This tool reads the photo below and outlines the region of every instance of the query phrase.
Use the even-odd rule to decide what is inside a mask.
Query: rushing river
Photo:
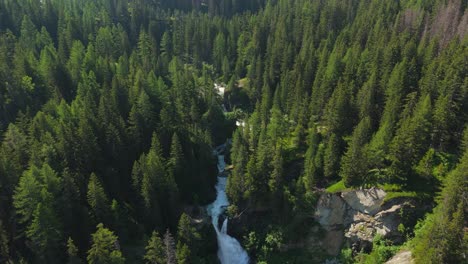
[[[218,221],[219,217],[224,211],[229,204],[225,191],[227,181],[227,177],[218,177],[218,181],[216,187],[217,196],[215,201],[208,206],[208,214],[211,216],[213,225],[217,235],[218,249],[218,256],[222,264],[249,264],[249,258],[246,252],[237,240],[227,234],[227,227],[228,219],[226,218],[223,223],[221,229],[219,229]],[[218,159],[218,170],[220,174],[224,171],[225,166],[224,155],[222,155],[218,152],[216,152]]]

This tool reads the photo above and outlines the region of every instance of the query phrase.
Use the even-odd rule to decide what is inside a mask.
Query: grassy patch
[[[385,197],[383,202],[386,202],[396,198],[421,198],[419,194],[415,192],[405,191],[399,191],[395,192],[391,191],[393,192],[387,192],[387,194]]]
[[[411,190],[405,189],[402,185],[394,184],[390,184],[386,183],[388,184],[379,185],[378,187],[383,189],[387,194],[383,201],[384,203],[397,198],[408,198],[425,199],[430,198],[431,194],[431,192],[427,190]]]
[[[326,188],[326,191],[329,193],[334,193],[346,191],[351,190],[351,188],[346,187],[343,180],[341,180]]]
[[[382,189],[386,192],[401,192],[403,190],[403,186],[398,184],[394,184],[387,183],[380,185],[377,186]]]

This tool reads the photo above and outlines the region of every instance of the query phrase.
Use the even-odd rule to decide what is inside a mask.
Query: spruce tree
[[[405,181],[410,179],[414,168],[425,153],[427,149],[427,145],[430,141],[431,109],[431,101],[429,95],[421,97],[414,110],[412,116],[403,120],[401,125],[397,131],[390,147],[390,159],[392,163],[389,168],[389,176],[393,180]]]
[[[18,185],[15,190],[15,193],[13,197],[13,204],[16,210],[16,212],[19,218],[18,221],[20,223],[29,223],[33,216],[34,211],[36,210],[36,206],[40,203],[41,199],[41,193],[42,189],[41,184],[39,181],[39,177],[40,173],[38,168],[36,166],[32,166],[29,170],[25,171],[19,181]]]
[[[92,235],[92,245],[88,252],[87,259],[88,263],[93,264],[100,264],[104,263],[115,264],[121,264],[125,263],[125,259],[122,255],[119,243],[118,238],[113,232],[106,228],[101,223],[97,225],[97,231]]]
[[[346,186],[357,186],[367,180],[368,168],[367,159],[367,152],[366,145],[370,137],[371,129],[370,117],[365,117],[358,125],[355,129],[353,133],[351,141],[346,152],[342,158],[341,163],[341,169],[340,174],[343,179]]]
[[[339,167],[339,159],[341,155],[341,150],[342,140],[334,133],[332,133],[328,138],[327,142],[326,143],[326,148],[324,154],[324,176],[329,179],[334,178],[338,175]]]
[[[96,222],[104,222],[108,223],[110,214],[110,205],[109,200],[105,192],[105,191],[95,173],[92,173],[89,180],[87,194],[87,201],[91,209],[92,215]]]
[[[178,228],[177,237],[178,241],[183,243],[190,247],[192,249],[194,249],[197,245],[197,241],[199,241],[201,237],[197,230],[192,226],[190,217],[186,214],[182,213],[178,224]]]
[[[189,264],[193,258],[192,256],[191,258],[192,253],[189,247],[185,244],[179,241],[177,244],[176,250],[176,254],[177,264]]]
[[[60,244],[62,244],[63,234],[61,223],[58,216],[52,207],[50,194],[43,190],[42,195],[43,202],[38,203],[33,214],[31,223],[26,230],[26,236],[31,242],[31,247],[39,260],[51,263],[58,263],[59,261],[58,255]]]
[[[180,189],[182,195],[189,193],[192,181],[185,175],[184,170],[184,157],[182,147],[179,138],[175,132],[172,137],[170,150],[170,154],[168,162],[168,173],[170,173],[172,177],[175,181]],[[191,198],[186,196],[186,199]]]
[[[272,193],[273,197],[277,197],[277,196],[281,190],[281,186],[283,186],[283,171],[284,173],[283,167],[284,163],[283,158],[282,147],[278,146],[276,149],[273,159],[270,166],[271,166],[272,170],[268,184],[269,186],[270,192]]]
[[[146,247],[145,246],[146,252],[146,253],[144,257],[145,262],[148,264],[162,264],[166,263],[166,255],[165,246],[163,242],[159,236],[158,232],[154,231],[153,231],[152,235]]]
[[[317,133],[317,129],[316,125],[312,125],[309,129],[309,133],[307,143],[308,147],[305,154],[304,167],[304,183],[306,186],[307,191],[312,191],[316,186],[319,180],[319,171],[317,167],[316,161],[316,157],[318,153],[319,145],[319,134]]]
[[[466,221],[466,217],[464,208],[466,208],[466,200],[459,197],[466,197],[468,188],[468,174],[465,172],[468,171],[468,151],[465,151],[456,168],[450,172],[445,181],[438,204],[432,213],[427,216],[420,229],[417,230],[414,239],[411,243],[413,255],[416,263],[462,263],[465,258],[464,253],[467,249],[468,236],[464,230],[464,221]]]
[[[68,259],[67,264],[78,264],[82,263],[81,259],[79,257],[78,253],[78,249],[75,245],[73,240],[70,236],[67,241],[67,251]]]

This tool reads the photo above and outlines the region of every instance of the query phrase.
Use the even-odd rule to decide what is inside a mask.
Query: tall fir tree
[[[145,247],[146,251],[144,258],[147,264],[162,264],[166,263],[166,255],[165,246],[163,242],[159,236],[158,232],[154,231],[153,232],[149,241],[148,242],[147,246]]]
[[[367,154],[367,149],[366,145],[371,135],[371,125],[369,117],[365,117],[357,126],[354,131],[350,142],[348,148],[341,161],[341,169],[340,174],[343,179],[346,186],[357,186],[365,182],[369,182],[369,179],[366,177],[368,173]]]
[[[94,220],[99,223],[109,223],[110,211],[110,203],[104,189],[101,184],[100,180],[98,178],[95,173],[92,173],[90,177],[88,185],[87,198],[88,204],[90,207]]]
[[[88,252],[87,259],[88,263],[93,264],[109,263],[110,264],[121,264],[125,263],[125,259],[122,254],[117,236],[113,232],[106,228],[101,223],[97,225],[97,230],[92,236],[92,245]]]

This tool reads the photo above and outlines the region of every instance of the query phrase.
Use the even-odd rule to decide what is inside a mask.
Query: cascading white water
[[[229,204],[225,190],[227,181],[227,177],[218,177],[218,181],[215,187],[216,187],[217,196],[215,201],[208,206],[208,214],[211,216],[213,225],[217,235],[218,247],[218,257],[222,264],[249,264],[249,258],[246,252],[237,240],[227,234],[227,227],[228,219],[226,218],[223,223],[221,230],[219,229],[218,222],[219,217],[224,211]],[[216,152],[218,159],[218,170],[220,174],[224,171],[225,165],[224,156]]]

